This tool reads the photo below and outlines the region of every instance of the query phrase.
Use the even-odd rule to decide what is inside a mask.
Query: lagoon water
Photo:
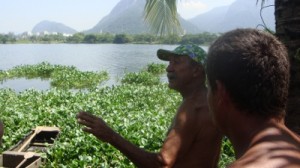
[[[4,44],[0,44],[0,70],[7,70],[19,65],[32,65],[44,62],[48,62],[52,64],[64,65],[77,67],[80,71],[107,71],[109,75],[110,79],[103,84],[109,86],[117,84],[119,79],[127,72],[138,72],[148,64],[153,63],[168,63],[158,59],[156,56],[156,51],[161,48],[166,49],[174,49],[179,45],[155,45],[133,44]],[[16,91],[21,91],[32,88],[40,90],[46,90],[50,88],[50,82],[46,80],[18,78],[20,79],[7,80],[0,83],[0,88],[10,88]],[[202,49],[207,50],[205,46]]]

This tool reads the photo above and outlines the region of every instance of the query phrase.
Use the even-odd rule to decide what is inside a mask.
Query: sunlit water
[[[154,63],[168,63],[158,59],[156,55],[156,51],[161,48],[166,49],[173,49],[179,45],[152,45],[130,44],[7,44],[5,45],[0,45],[0,70],[7,70],[19,65],[32,65],[44,62],[48,62],[51,64],[57,64],[77,67],[80,71],[107,71],[109,75],[110,79],[102,84],[102,86],[109,86],[118,84],[118,82],[126,72],[137,72],[146,67],[147,64]],[[9,80],[5,81],[0,84],[0,88],[11,88],[17,91],[21,91],[32,88],[42,90],[46,90],[50,88],[50,83],[48,80],[32,79],[18,78],[20,79]],[[206,50],[207,50],[207,47],[202,47]],[[163,76],[162,78],[163,82],[165,79]]]

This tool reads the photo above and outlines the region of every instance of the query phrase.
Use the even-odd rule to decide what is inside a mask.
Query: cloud
[[[183,18],[188,19],[200,14],[208,10],[209,8],[210,7],[206,4],[202,2],[199,1],[201,0],[180,0],[182,1],[177,1],[179,2],[177,8],[178,6],[178,11]]]
[[[201,2],[198,1],[200,0],[182,0],[184,1],[179,1],[179,4],[177,4],[183,8],[183,9],[188,10],[188,9],[193,10],[206,10],[208,7],[205,3]]]

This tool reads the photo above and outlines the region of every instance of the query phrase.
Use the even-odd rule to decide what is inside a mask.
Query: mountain
[[[218,27],[225,18],[225,12],[226,14],[230,6],[221,6],[223,7],[218,7],[211,10],[207,12],[197,16],[189,20],[191,22],[198,27],[200,31],[205,32],[218,32],[218,29],[221,27]]]
[[[36,24],[32,30],[33,33],[38,33],[48,31],[46,32],[52,33],[56,32],[58,33],[73,34],[77,32],[76,30],[69,27],[61,23],[54,22],[50,21],[41,21],[43,22],[39,22],[37,25]]]
[[[215,33],[224,32],[237,28],[255,28],[257,27],[262,28],[262,20],[260,16],[260,4],[256,5],[256,0],[236,0],[235,2],[228,6],[217,7],[207,12],[188,20],[184,19],[179,14],[179,20],[186,34],[194,34],[202,32],[211,32]],[[84,31],[84,33],[110,33],[121,34],[119,33],[135,34],[150,33],[149,29],[144,20],[144,7],[147,0],[120,0],[120,2],[112,9],[110,13],[98,22],[95,26],[88,30]],[[42,21],[35,26],[32,31],[34,33],[47,31],[48,32],[54,32],[72,34],[76,33],[77,31],[63,24],[49,21]],[[275,31],[275,25],[274,6],[262,9],[262,16],[268,28]],[[268,6],[269,1],[266,1]]]
[[[92,28],[84,32],[87,33],[98,33],[102,32],[103,33],[107,32],[112,33],[122,33],[135,34],[148,33],[150,32],[148,27],[144,21],[144,8],[146,1],[147,0],[121,0],[112,10],[110,13],[101,20]],[[195,33],[199,32],[198,28],[194,25],[181,17],[179,17],[180,22],[186,33]]]
[[[143,6],[144,2],[141,0],[121,0],[112,10],[108,15],[103,18],[100,22],[91,29],[85,32],[86,33],[98,33],[102,32],[117,33],[125,33],[134,34],[143,33],[147,32],[147,28],[145,24],[141,24],[143,23]]]
[[[218,33],[216,32],[225,32],[237,28],[255,28],[257,27],[261,28],[263,23],[260,16],[260,4],[256,5],[256,2],[252,0],[237,0],[229,6],[225,6],[212,9],[212,10],[197,16],[189,20],[191,22],[198,27],[201,32],[205,31]],[[267,27],[272,30],[275,30],[275,25],[274,6],[262,9],[262,16]]]

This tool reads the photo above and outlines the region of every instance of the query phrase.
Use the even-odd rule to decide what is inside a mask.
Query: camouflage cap
[[[157,53],[158,58],[162,60],[169,61],[169,57],[172,56],[188,56],[194,60],[195,61],[203,65],[204,65],[206,61],[206,57],[207,55],[205,51],[200,47],[194,44],[184,44],[186,45],[181,45],[174,49],[173,51],[161,49],[158,50]]]

